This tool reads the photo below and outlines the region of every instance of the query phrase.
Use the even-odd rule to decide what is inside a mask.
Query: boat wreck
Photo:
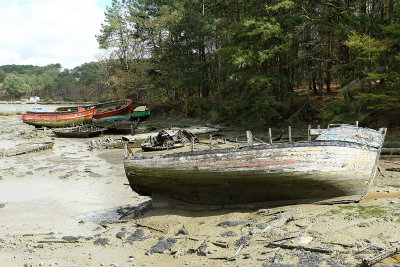
[[[50,112],[39,112],[27,111],[22,114],[22,118],[23,122],[32,125],[36,127],[47,127],[49,128],[66,127],[73,125],[85,123],[89,123],[92,119],[94,113],[94,109],[90,109],[86,110],[83,108],[79,108],[78,111],[72,111]]]
[[[270,142],[262,144],[253,144],[251,139],[247,145],[236,147],[229,147],[225,144],[216,149],[210,149],[211,145],[196,144],[196,148],[186,146],[178,152],[168,150],[155,153],[143,152],[139,150],[133,151],[126,143],[125,150],[124,167],[131,189],[141,195],[150,196],[160,196],[188,203],[208,205],[222,205],[246,203],[280,201],[296,203],[303,200],[329,202],[357,202],[365,196],[373,182],[377,168],[377,164],[386,132],[385,127],[377,130],[342,124],[343,125],[329,125],[327,129],[308,129],[309,141],[301,142],[292,142],[289,134],[289,142],[283,143],[274,143],[270,134]],[[317,136],[314,141],[311,136]]]
[[[71,138],[86,138],[95,137],[100,135],[104,133],[108,129],[104,128],[101,128],[96,126],[90,125],[84,125],[80,126],[71,127],[63,128],[56,128],[51,131],[58,137]]]
[[[39,152],[53,148],[54,142],[44,142],[40,143],[21,144],[12,148],[4,149],[0,149],[0,157],[9,157],[26,154],[32,153]]]

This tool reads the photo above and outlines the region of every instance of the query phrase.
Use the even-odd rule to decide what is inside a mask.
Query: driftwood
[[[395,246],[397,247],[391,247],[383,251],[377,255],[366,258],[362,260],[362,266],[368,267],[373,265],[383,260],[384,259],[393,255],[400,252],[400,246]]]
[[[164,233],[164,231],[150,226],[135,222],[135,225],[139,227],[142,227],[147,228],[151,230],[157,231],[163,233]]]
[[[286,249],[300,249],[313,252],[316,252],[330,254],[334,251],[328,248],[317,248],[302,246],[298,246],[286,244],[272,242],[267,246],[271,245],[270,246],[278,247]]]
[[[79,241],[75,241],[59,240],[41,240],[37,242],[40,243],[80,243]]]
[[[232,256],[217,257],[209,258],[210,259],[220,260],[235,261],[237,256],[238,256],[240,252],[244,245],[242,243],[236,251],[234,255]]]
[[[271,223],[260,232],[263,233],[272,229],[276,227],[280,227],[286,223],[286,222],[290,221],[293,216],[291,212],[285,212],[276,220]]]
[[[395,167],[391,168],[387,168],[386,171],[400,172],[400,168],[396,168]]]

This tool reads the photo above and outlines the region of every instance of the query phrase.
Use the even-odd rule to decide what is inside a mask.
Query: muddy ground
[[[206,211],[191,211],[150,208],[150,198],[139,196],[128,187],[122,163],[123,149],[88,149],[90,141],[86,139],[60,139],[52,135],[51,131],[36,131],[33,127],[23,124],[19,116],[2,116],[0,120],[0,149],[9,148],[22,143],[49,141],[55,142],[52,150],[11,157],[0,158],[0,266],[225,266],[356,266],[361,264],[362,259],[381,253],[391,247],[400,245],[400,172],[387,170],[393,168],[400,168],[400,158],[395,156],[383,156],[379,163],[382,174],[377,174],[374,185],[369,194],[360,203],[333,205],[304,204],[284,206]],[[400,264],[400,253],[377,264],[383,266]]]

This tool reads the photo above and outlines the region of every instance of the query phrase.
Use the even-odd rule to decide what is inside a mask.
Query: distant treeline
[[[32,96],[40,96],[43,101],[95,101],[103,99],[107,99],[108,95],[106,90],[104,90],[104,76],[101,72],[97,63],[87,63],[75,68],[71,70],[62,68],[60,64],[51,64],[43,67],[28,65],[8,65],[0,66],[0,99],[9,100],[18,100]]]
[[[233,0],[113,0],[111,6],[107,8],[101,32],[97,37],[100,47],[108,51],[109,56],[99,61],[68,71],[53,73],[53,88],[36,87],[49,97],[97,98],[102,97],[135,97],[137,101],[150,104],[153,109],[166,114],[179,113],[189,116],[196,116],[218,121],[255,125],[263,127],[280,123],[304,123],[353,122],[357,119],[361,125],[378,126],[385,125],[390,127],[399,125],[400,105],[400,0],[344,0],[316,1],[265,0],[261,1]],[[81,75],[85,72],[93,67],[93,80],[84,80]],[[53,67],[57,70],[57,65],[49,65],[49,72]],[[340,88],[339,95],[331,92]],[[7,82],[4,78],[3,91]],[[305,94],[299,95],[301,88]]]

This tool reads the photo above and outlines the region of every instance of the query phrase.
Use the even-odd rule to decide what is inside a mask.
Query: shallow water
[[[75,106],[71,104],[64,104],[60,105],[50,104],[49,105],[45,104],[0,104],[0,112],[15,112],[34,111],[46,111],[46,112],[50,111],[54,111],[56,107],[63,106]]]

